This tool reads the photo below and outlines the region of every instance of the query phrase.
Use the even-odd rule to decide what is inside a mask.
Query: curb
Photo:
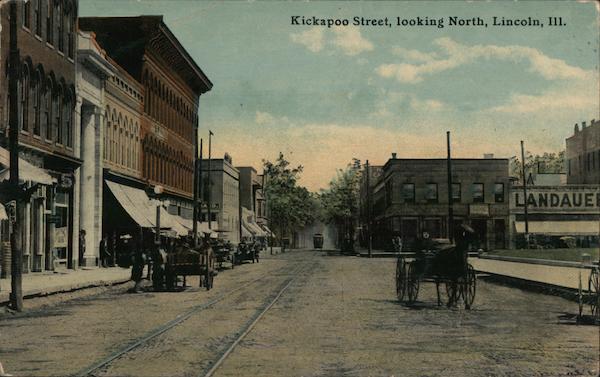
[[[521,263],[543,265],[562,267],[580,268],[587,269],[595,267],[598,263],[587,264],[583,264],[579,262],[566,261],[562,261],[542,259],[527,258],[515,257],[502,256],[492,255],[479,255],[479,259],[497,260],[501,261]]]
[[[570,288],[542,282],[518,278],[484,271],[476,270],[476,273],[482,275],[477,278],[479,279],[486,280],[508,286],[513,287],[532,292],[561,297],[571,301],[578,302],[579,298],[579,294],[578,289]]]
[[[51,296],[56,294],[67,293],[92,288],[107,286],[112,286],[124,284],[132,280],[129,278],[124,278],[112,280],[101,280],[91,281],[75,284],[60,286],[49,289],[42,289],[44,288],[29,290],[23,293],[23,299],[28,299]],[[0,302],[0,307],[7,306],[10,302],[10,292],[9,294],[9,298]]]

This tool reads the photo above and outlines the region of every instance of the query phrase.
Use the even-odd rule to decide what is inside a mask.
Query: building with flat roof
[[[592,119],[588,126],[585,121],[581,123],[581,127],[576,123],[574,127],[574,134],[570,137],[566,139],[566,151],[565,155],[567,168],[567,184],[600,184],[600,121]]]
[[[449,234],[449,212],[447,174],[447,159],[418,159],[392,158],[385,163],[371,190],[371,198],[373,229],[373,248],[391,249],[391,239],[396,236],[402,237],[405,248],[410,249],[416,240],[426,234],[432,238],[447,238]],[[463,222],[468,224],[476,230],[479,246],[484,249],[505,248],[509,241],[508,223],[509,217],[509,160],[500,158],[485,158],[483,159],[452,159],[452,201],[454,228]],[[366,227],[365,216],[361,216],[361,228]]]

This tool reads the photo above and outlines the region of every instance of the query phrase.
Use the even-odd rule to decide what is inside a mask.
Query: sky
[[[305,167],[300,182],[311,190],[326,188],[336,172],[356,158],[374,165],[384,164],[394,151],[401,158],[446,157],[446,130],[451,132],[453,157],[481,157],[485,153],[493,153],[495,157],[509,157],[520,154],[520,140],[524,140],[527,150],[534,153],[557,152],[565,148],[565,138],[572,136],[574,124],[600,118],[599,57],[599,7],[594,1],[396,2],[240,2],[132,0],[80,0],[80,16],[111,16],[164,15],[164,21],[213,83],[213,90],[201,96],[199,115],[200,137],[207,139],[209,129],[213,131],[213,156],[219,157],[228,151],[236,166],[254,166],[260,173],[263,159],[274,161],[281,151],[293,164]],[[498,20],[526,19],[539,20],[542,26],[493,26],[493,16]],[[310,22],[319,19],[348,20],[348,26],[302,25],[302,17]],[[479,19],[488,26],[450,26],[451,16],[461,20]],[[369,19],[388,19],[388,25],[353,25],[354,17]],[[549,26],[549,17],[561,17],[563,26]],[[443,27],[430,24],[441,19]],[[397,25],[398,19],[410,25]]]

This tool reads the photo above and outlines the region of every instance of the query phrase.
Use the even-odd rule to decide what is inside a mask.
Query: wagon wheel
[[[396,270],[396,289],[398,300],[401,301],[403,300],[406,293],[407,287],[406,288],[407,283],[406,278],[406,269],[405,262],[403,257],[399,256],[397,259]]]
[[[408,268],[406,282],[407,287],[408,301],[409,303],[413,303],[417,300],[419,289],[419,275],[416,270],[416,263],[409,263]]]
[[[598,268],[594,268],[591,272],[588,282],[588,293],[590,296],[589,302],[592,316],[596,319],[600,319],[600,276]]]
[[[461,293],[465,307],[468,311],[470,309],[475,297],[476,291],[476,275],[473,268],[469,263],[467,270],[465,278],[461,285],[462,291]]]

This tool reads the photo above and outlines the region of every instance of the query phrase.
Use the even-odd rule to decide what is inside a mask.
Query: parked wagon
[[[211,242],[211,246],[215,254],[216,262],[219,269],[223,269],[223,264],[229,263],[232,269],[234,268],[236,262],[235,259],[235,254],[233,245],[229,241],[225,241],[217,239]]]
[[[214,279],[216,272],[215,266],[216,262],[215,254],[212,248],[207,244],[194,249],[185,244],[178,247],[173,252],[166,254],[165,274],[167,289],[173,289],[179,276],[183,277],[184,285],[187,276],[199,276],[199,287],[205,286],[208,291],[213,287]]]
[[[440,285],[444,284],[447,297],[447,303],[449,307],[457,304],[462,301],[466,309],[470,309],[475,299],[476,287],[476,275],[474,269],[467,261],[469,241],[473,230],[467,226],[463,226],[457,237],[457,245],[452,244],[446,239],[430,240],[425,238],[422,242],[423,247],[416,252],[414,259],[410,260],[399,253],[396,268],[396,291],[398,300],[413,303],[417,300],[421,282],[432,282],[436,284],[438,306],[442,304],[440,293]]]
[[[260,248],[260,243],[255,243],[243,241],[239,243],[234,256],[236,263],[240,264],[244,261],[252,261],[252,263],[259,262]]]

